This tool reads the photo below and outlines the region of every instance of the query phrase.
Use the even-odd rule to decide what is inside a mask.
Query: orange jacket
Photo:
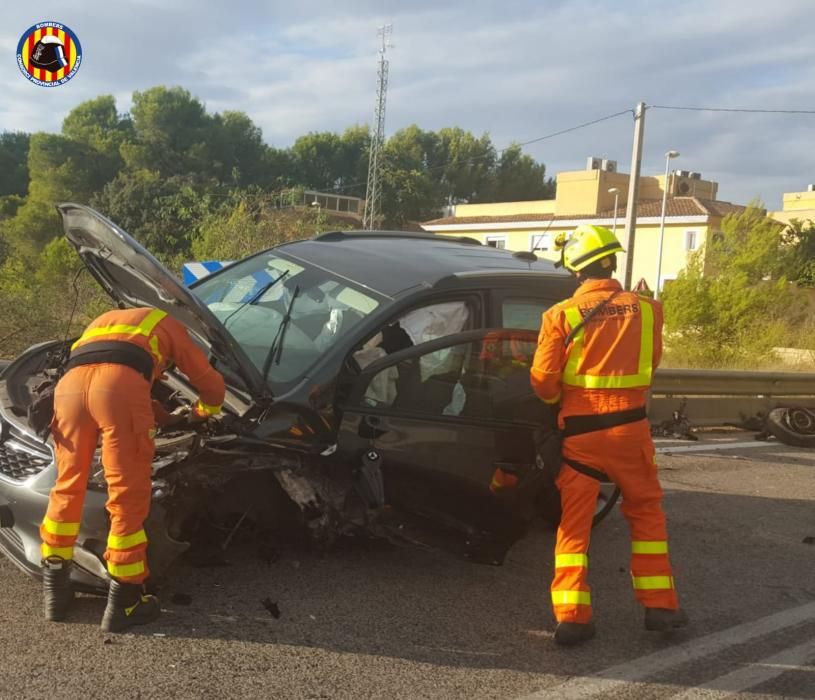
[[[618,280],[593,279],[583,283],[572,297],[545,311],[531,373],[531,383],[537,395],[547,403],[561,402],[560,417],[621,411],[644,406],[654,371],[661,361],[663,316],[661,303],[623,290]],[[568,345],[563,344],[569,333],[585,315],[615,292],[619,293],[577,333]]]
[[[149,352],[154,358],[153,380],[159,378],[171,361],[182,371],[199,392],[199,400],[196,406],[197,413],[204,415],[215,415],[220,411],[225,395],[225,383],[222,375],[213,368],[201,348],[195,344],[182,324],[161,310],[149,308],[133,308],[106,312],[91,322],[71,350],[96,341],[125,341],[135,344]]]

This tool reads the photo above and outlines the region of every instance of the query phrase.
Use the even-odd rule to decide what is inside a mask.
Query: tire
[[[559,491],[554,487],[546,489],[538,496],[538,509],[541,516],[546,523],[555,528],[559,525],[561,517],[561,507]],[[592,522],[593,527],[599,524],[613,509],[620,497],[620,490],[613,484],[602,483],[600,487],[600,493],[598,497],[596,510]]]
[[[793,446],[815,448],[815,411],[799,407],[779,408],[771,410],[767,417],[766,426],[767,431],[785,444]]]

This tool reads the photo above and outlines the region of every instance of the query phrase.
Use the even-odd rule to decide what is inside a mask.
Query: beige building
[[[629,174],[616,172],[616,163],[590,158],[585,170],[558,173],[556,180],[556,197],[550,200],[456,205],[452,215],[424,223],[423,229],[442,235],[472,237],[487,245],[514,250],[530,250],[555,261],[560,256],[553,248],[557,234],[571,232],[580,224],[604,225],[615,230],[623,240],[629,180]],[[719,230],[722,219],[728,214],[743,211],[744,207],[717,200],[718,183],[700,178],[700,174],[679,170],[669,175],[661,273],[663,283],[672,279],[686,266],[689,256]],[[641,177],[640,186],[632,280],[645,279],[651,289],[656,286],[658,248],[663,193],[666,185],[664,176]]]
[[[782,210],[768,213],[771,218],[788,225],[794,218],[804,222],[810,221],[815,222],[815,184],[809,184],[807,191],[800,192],[784,193],[783,200]]]

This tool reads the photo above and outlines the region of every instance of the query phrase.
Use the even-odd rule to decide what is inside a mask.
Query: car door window
[[[535,398],[530,386],[529,373],[537,342],[536,332],[494,330],[478,334],[478,338],[472,338],[473,333],[464,334],[469,338],[440,347],[434,342],[424,353],[420,347],[401,359],[363,375],[364,390],[360,392],[359,406],[391,414],[401,413],[420,416],[454,417],[503,422],[536,422],[540,413],[540,402]]]
[[[360,367],[364,368],[376,360],[404,349],[444,337],[454,335],[470,327],[472,323],[473,311],[470,304],[464,300],[453,300],[426,305],[402,314],[365,343],[362,348],[354,353],[354,358]],[[421,370],[425,378],[432,374],[444,371],[447,355],[441,352],[425,357],[421,364]]]
[[[508,297],[503,299],[501,304],[502,324],[504,328],[526,329],[538,331],[541,326],[542,314],[556,302],[552,300]]]

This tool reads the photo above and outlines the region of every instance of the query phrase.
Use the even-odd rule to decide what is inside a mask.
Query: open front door
[[[387,503],[463,531],[471,542],[481,538],[510,544],[521,535],[533,512],[533,499],[543,483],[535,463],[533,431],[544,423],[552,421],[551,409],[537,399],[530,386],[529,372],[537,342],[537,333],[526,330],[487,329],[461,333],[418,345],[378,360],[360,374],[343,409],[339,448],[345,460],[358,460],[365,451],[374,449],[381,458]]]

